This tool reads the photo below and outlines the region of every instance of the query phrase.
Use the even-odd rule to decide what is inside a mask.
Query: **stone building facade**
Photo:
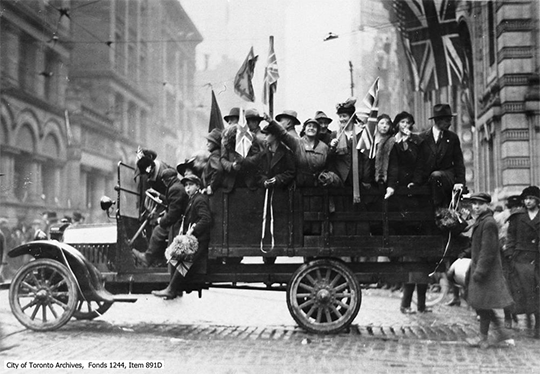
[[[0,181],[0,201],[2,212],[14,225],[17,220],[28,223],[43,211],[55,211],[59,217],[81,211],[91,223],[104,219],[98,203],[101,195],[114,196],[117,161],[122,160],[133,164],[138,145],[155,149],[162,160],[175,165],[180,148],[190,147],[191,119],[195,112],[192,101],[195,66],[195,49],[202,37],[178,1],[123,0],[88,3],[67,0],[35,1],[2,0],[1,35],[1,84],[0,171],[5,174]]]

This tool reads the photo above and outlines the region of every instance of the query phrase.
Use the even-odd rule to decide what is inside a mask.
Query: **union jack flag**
[[[378,76],[368,91],[362,102],[363,108],[358,111],[357,116],[365,125],[361,133],[361,135],[356,148],[362,151],[362,152],[367,153],[369,158],[375,158],[376,154],[376,148],[374,143],[375,133],[377,126],[378,107],[379,89],[379,78]]]
[[[269,54],[267,64],[265,71],[264,83],[263,96],[263,103],[268,105],[270,93],[275,93],[277,88],[277,81],[279,78],[279,74],[276,57],[274,50],[274,41],[273,36],[270,36],[270,41]]]
[[[409,61],[416,90],[428,91],[462,83],[464,76],[465,57],[458,31],[458,25],[456,19],[456,6],[460,0],[394,0],[394,7],[399,20],[401,34],[405,51]]]
[[[239,119],[239,123],[236,125],[237,127],[235,151],[239,154],[244,158],[247,156],[252,145],[254,137],[250,132],[245,119],[244,112],[242,108],[240,108]]]

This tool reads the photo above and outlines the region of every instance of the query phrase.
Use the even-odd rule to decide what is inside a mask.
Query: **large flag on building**
[[[247,156],[253,142],[253,134],[249,131],[244,114],[243,108],[240,108],[239,119],[237,126],[235,150],[238,153],[244,158]]]
[[[215,128],[219,130],[223,130],[224,128],[223,120],[222,115],[213,90],[212,91],[212,97],[211,110],[209,123],[208,132],[210,132]]]
[[[235,93],[245,100],[253,102],[255,101],[255,96],[252,84],[252,80],[254,72],[255,66],[258,56],[254,55],[253,47],[251,47],[247,57],[237,73],[234,82],[234,89]]]
[[[357,148],[369,156],[369,158],[374,158],[376,154],[376,149],[374,140],[377,126],[378,107],[379,87],[379,78],[378,76],[368,91],[362,102],[362,107],[358,112],[358,117],[365,125],[357,145]]]
[[[394,0],[394,8],[399,20],[399,26],[405,51],[410,64],[414,82],[415,90],[429,91],[442,87],[459,84],[463,81],[465,65],[465,55],[459,35],[456,17],[456,6],[459,1],[451,0]]]
[[[265,69],[264,85],[263,94],[263,103],[268,105],[270,94],[275,94],[277,87],[277,81],[279,78],[279,74],[276,57],[274,49],[274,39],[272,35],[270,38],[269,54],[267,63],[267,67]]]

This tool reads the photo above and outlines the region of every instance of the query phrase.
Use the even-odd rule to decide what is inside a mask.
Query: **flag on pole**
[[[276,57],[274,50],[274,39],[272,35],[270,38],[269,56],[268,57],[267,66],[265,69],[264,85],[263,94],[263,100],[262,100],[265,105],[269,103],[269,99],[270,95],[275,93],[277,88],[277,81],[279,78],[279,74]]]
[[[224,129],[224,127],[222,115],[213,90],[212,91],[212,98],[210,118],[209,123],[208,132],[210,133],[214,128],[220,130],[220,131]]]
[[[459,1],[439,0],[394,0],[394,8],[399,20],[399,25],[404,47],[410,66],[414,80],[415,90],[428,91],[451,85],[461,84],[464,78],[466,61],[464,51],[459,34],[456,16],[456,8]]]
[[[253,47],[251,47],[249,53],[244,62],[237,73],[234,82],[234,87],[235,93],[239,95],[243,100],[254,102],[255,100],[255,96],[252,84],[252,80],[254,72],[255,66],[258,56],[254,55]]]
[[[376,153],[376,149],[374,141],[377,124],[378,108],[379,84],[379,78],[378,76],[368,91],[362,102],[363,108],[360,109],[359,114],[360,119],[365,125],[363,129],[358,143],[357,148],[369,156],[369,158],[375,158]]]
[[[250,132],[245,119],[244,112],[242,108],[240,108],[239,119],[237,126],[236,138],[235,151],[240,154],[243,158],[247,157],[249,151],[253,142],[253,136]]]
[[[67,138],[67,142],[68,146],[71,146],[73,143],[73,135],[70,123],[68,112],[68,111],[66,108],[64,115],[65,113],[65,121]]]

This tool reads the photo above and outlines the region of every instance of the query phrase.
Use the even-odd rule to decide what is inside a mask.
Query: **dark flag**
[[[208,132],[210,132],[215,128],[221,131],[225,128],[224,127],[222,116],[214,91],[212,89],[212,97],[211,110],[209,123]]]
[[[449,0],[394,0],[394,8],[399,20],[401,34],[405,51],[409,61],[414,81],[415,90],[429,91],[447,86],[461,84],[464,76],[465,64],[464,50],[461,44],[456,17],[456,6],[459,1]]]
[[[242,98],[247,101],[255,102],[255,96],[252,84],[252,80],[254,72],[255,66],[258,56],[254,55],[253,47],[251,47],[250,51],[244,62],[236,75],[234,82],[234,88],[235,92]]]
[[[270,95],[275,93],[277,88],[277,81],[279,78],[279,74],[276,57],[274,50],[274,41],[273,36],[270,39],[269,55],[268,57],[267,66],[265,70],[264,84],[263,95],[263,103],[268,105]]]

